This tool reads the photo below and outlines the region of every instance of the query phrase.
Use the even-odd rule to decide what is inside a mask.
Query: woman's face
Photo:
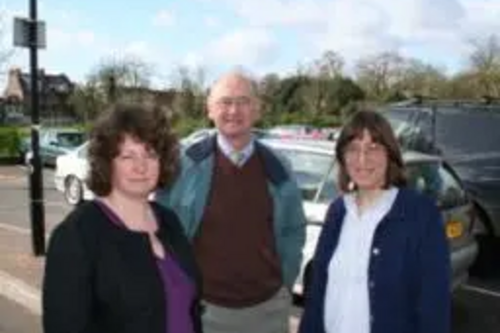
[[[373,190],[383,188],[386,182],[388,163],[388,156],[386,148],[382,145],[373,141],[371,134],[365,129],[361,137],[353,139],[346,147],[344,151],[344,160],[347,173],[356,186],[360,190]]]
[[[126,135],[119,148],[119,152],[112,162],[112,191],[128,197],[145,198],[154,190],[158,183],[160,169],[159,156],[144,144],[127,135]]]

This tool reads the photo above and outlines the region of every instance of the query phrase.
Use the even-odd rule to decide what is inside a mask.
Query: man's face
[[[229,138],[237,138],[250,135],[254,124],[260,117],[258,101],[252,89],[250,82],[240,77],[235,76],[232,76],[221,79],[213,88],[208,103],[208,116],[214,123],[221,134]]]

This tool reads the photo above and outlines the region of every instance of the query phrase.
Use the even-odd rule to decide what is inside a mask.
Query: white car
[[[473,205],[460,180],[448,164],[439,157],[412,152],[405,152],[403,156],[406,166],[409,186],[433,198],[439,207],[445,223],[444,227],[447,235],[451,254],[452,276],[452,284],[453,290],[467,279],[469,269],[477,256],[478,248],[473,234],[473,230],[475,221]],[[295,176],[303,198],[303,205],[307,221],[306,232],[306,241],[303,250],[303,259],[300,272],[294,287],[294,293],[301,295],[305,294],[311,277],[311,263],[329,204],[338,196],[336,181],[336,175],[338,168],[334,158],[335,143],[330,141],[295,140],[263,140],[263,143],[269,146],[285,159]]]
[[[59,156],[56,160],[54,180],[56,189],[63,193],[66,202],[72,205],[76,205],[85,200],[89,200],[94,197],[93,193],[88,189],[85,183],[88,171],[87,151],[88,145],[88,141],[77,148],[66,154]]]

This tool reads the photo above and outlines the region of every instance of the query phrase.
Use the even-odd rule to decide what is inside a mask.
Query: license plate
[[[463,226],[461,222],[455,221],[449,221],[446,225],[446,234],[449,240],[450,239],[455,239],[461,237],[463,233]]]

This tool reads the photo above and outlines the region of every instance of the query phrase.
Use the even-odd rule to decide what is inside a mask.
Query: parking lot
[[[453,333],[500,333],[500,277],[489,277],[481,280],[473,278],[462,288],[455,293],[453,301]],[[29,207],[29,191],[26,170],[17,166],[0,166],[0,226],[23,233],[29,233],[30,224]],[[53,170],[44,170],[44,178],[45,220],[47,233],[64,218],[71,209],[64,201],[61,193],[57,192],[53,185]],[[293,310],[293,321],[296,322],[300,319],[301,309],[299,301]]]

